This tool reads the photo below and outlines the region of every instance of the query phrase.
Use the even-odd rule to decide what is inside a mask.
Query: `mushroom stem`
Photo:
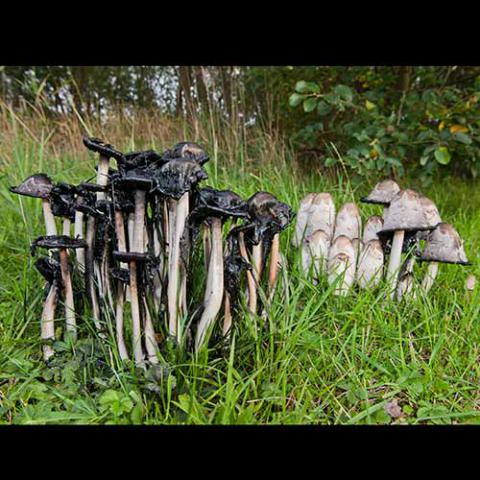
[[[225,289],[224,298],[224,319],[222,332],[224,337],[228,337],[230,334],[232,323],[232,318],[231,303],[230,294]]]
[[[58,298],[58,287],[55,281],[51,285],[44,303],[41,321],[41,339],[45,342],[55,340],[54,317]],[[54,351],[50,344],[43,344],[43,359],[46,361],[54,355]]]
[[[97,184],[101,186],[106,186],[108,182],[109,158],[101,155],[100,154],[99,158],[97,174]],[[105,200],[106,196],[104,192],[97,192],[96,197],[97,195],[97,200]]]
[[[84,213],[79,210],[75,211],[74,230],[74,237],[80,239],[84,239]],[[79,269],[82,273],[85,271],[85,248],[77,248],[76,251],[76,256],[77,262]]]
[[[428,266],[426,274],[422,282],[421,286],[426,295],[430,290],[431,288],[432,287],[438,272],[439,265],[438,262],[430,262]]]
[[[253,273],[249,269],[246,272],[247,279],[248,297],[248,307],[251,313],[256,313],[257,305],[257,294],[255,280]],[[244,239],[244,233],[239,231],[239,247],[240,253],[243,259],[247,262],[249,261]]]
[[[120,357],[122,360],[126,360],[129,358],[127,348],[125,343],[124,334],[124,310],[125,290],[125,286],[118,280],[117,288],[116,309],[115,313],[116,329],[116,333],[117,345],[119,352]]]
[[[179,200],[169,199],[169,209],[168,213],[169,221],[169,232],[170,236],[169,249],[168,281],[167,292],[167,297],[169,321],[169,331],[170,335],[175,336],[178,342],[181,342],[180,322],[181,306],[179,301],[183,298],[184,293],[183,272],[180,265],[180,241],[185,227],[186,217],[188,216],[189,196],[187,192],[181,196]]]
[[[55,221],[55,217],[53,215],[50,204],[48,199],[42,199],[42,205],[44,216],[47,236],[53,236],[57,235],[57,230]]]
[[[70,236],[71,222],[72,221],[68,218],[64,218],[63,223],[63,227],[62,234],[66,236]]]
[[[394,298],[396,290],[398,280],[398,276],[401,262],[402,247],[404,239],[405,230],[399,230],[394,232],[387,274],[387,281],[389,285],[391,298]]]
[[[207,223],[205,221],[202,225],[202,235],[203,239],[204,255],[204,260],[205,270],[209,271],[208,270],[211,248],[211,239],[210,230]]]
[[[76,324],[73,291],[69,269],[68,260],[67,249],[63,248],[59,248],[61,272],[65,295],[65,307],[66,327],[66,331],[71,335],[74,340],[76,339],[76,331],[77,329]]]
[[[253,284],[254,288],[250,290],[248,306],[250,311],[255,314],[257,313],[258,297],[258,289],[260,282],[262,271],[262,242],[261,240],[257,245],[253,245],[252,250],[252,262],[253,270],[252,274]]]
[[[213,323],[217,315],[221,308],[224,289],[223,247],[222,242],[222,219],[211,217],[211,252],[209,265],[210,287],[206,289],[204,300],[204,310],[200,319],[195,340],[195,347],[198,351],[203,343],[209,328]]]
[[[273,236],[270,255],[269,276],[268,282],[269,288],[269,300],[270,302],[273,298],[275,291],[276,284],[278,279],[278,275],[280,264],[280,250],[279,233],[277,233]]]
[[[94,278],[94,251],[93,253],[95,230],[95,217],[89,216],[87,220],[86,238],[85,239],[87,246],[85,256],[85,278],[88,291],[92,305],[92,314],[95,325],[98,331],[102,330],[100,319],[100,312]]]
[[[147,302],[145,297],[143,297],[144,311],[145,311],[144,320],[145,344],[148,359],[151,364],[157,364],[159,363],[157,355],[157,343],[154,329],[152,321]]]

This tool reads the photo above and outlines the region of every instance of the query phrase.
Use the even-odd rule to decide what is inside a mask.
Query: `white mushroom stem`
[[[102,329],[100,318],[100,311],[94,279],[94,262],[93,253],[95,230],[95,217],[89,216],[87,220],[86,236],[85,241],[86,241],[85,264],[86,283],[92,306],[92,314],[95,326],[100,332]]]
[[[78,210],[75,212],[74,227],[74,237],[78,239],[84,239],[84,213]],[[85,270],[85,248],[77,248],[76,250],[76,254],[77,264],[79,269],[82,274]]]
[[[249,310],[253,313],[257,313],[258,297],[258,290],[262,273],[262,240],[258,244],[252,246],[252,264],[253,270],[252,274],[253,278],[253,283],[255,287],[253,294],[249,295]]]
[[[177,341],[181,341],[180,321],[181,309],[181,300],[184,294],[183,292],[184,286],[182,271],[180,265],[180,242],[185,226],[186,219],[188,215],[189,201],[189,196],[186,192],[178,201],[174,199],[169,199],[169,209],[168,211],[170,240],[169,243],[168,280],[167,293],[167,297],[169,325],[169,334],[176,337]]]
[[[54,282],[50,287],[44,303],[41,321],[41,339],[44,341],[52,341],[55,339],[54,318],[58,297],[58,287]],[[43,359],[46,361],[54,355],[54,350],[50,345],[46,344],[43,347]]]
[[[232,311],[230,294],[225,289],[224,298],[224,319],[222,332],[225,337],[228,337],[230,334],[232,323]]]
[[[211,218],[211,250],[208,275],[210,276],[210,284],[205,293],[204,302],[204,309],[199,322],[195,342],[195,347],[198,351],[203,343],[209,329],[214,322],[221,308],[224,289],[223,245],[222,244],[222,221],[218,218]]]
[[[66,236],[70,236],[71,222],[72,221],[68,218],[64,218],[63,223],[63,229],[62,234]]]
[[[248,307],[251,313],[256,313],[257,305],[257,294],[255,280],[253,273],[248,269],[246,273],[247,278],[248,296]],[[240,253],[243,259],[247,262],[249,261],[244,239],[244,233],[239,231],[239,247]]]
[[[72,284],[69,270],[67,250],[64,248],[59,248],[60,259],[60,263],[63,286],[64,286],[65,302],[66,332],[67,330],[74,340],[76,339],[76,333],[77,329],[76,325],[74,301]]]
[[[145,346],[147,353],[147,357],[151,364],[159,364],[157,353],[157,343],[153,325],[147,302],[145,296],[143,299],[145,316],[144,317]]]
[[[139,298],[138,288],[137,267],[136,260],[129,261],[130,277],[131,307],[132,323],[132,334],[134,358],[136,366],[143,366],[144,362],[144,358],[141,341],[141,318]],[[135,207],[134,220],[133,237],[130,252],[143,253],[144,239],[143,241],[145,212],[145,191],[139,190],[135,190]]]
[[[393,299],[395,295],[401,261],[402,246],[404,239],[404,230],[399,230],[394,232],[387,273],[387,281],[389,285],[390,289],[390,295]]]
[[[109,159],[110,158],[100,155],[99,158],[97,173],[97,184],[104,187],[107,185],[108,181]],[[106,196],[104,192],[97,192],[96,196],[98,200],[105,200]]]
[[[210,229],[207,223],[203,221],[202,228],[203,247],[204,251],[204,260],[205,270],[209,271],[208,270],[209,261],[211,248],[211,238]]]
[[[50,204],[48,199],[42,199],[42,205],[44,216],[46,231],[46,236],[57,236],[57,230],[55,221],[55,217],[53,215]]]
[[[422,281],[421,287],[425,293],[428,293],[433,285],[434,282],[437,275],[439,266],[438,262],[430,262],[427,268],[427,271],[425,276]]]
[[[270,302],[273,298],[277,281],[281,258],[280,248],[279,233],[276,233],[273,237],[272,241],[270,257],[269,274],[268,282],[269,290],[269,300]]]
[[[117,288],[116,309],[115,313],[116,331],[116,335],[117,345],[119,352],[120,357],[122,360],[126,360],[129,358],[127,349],[124,337],[124,311],[125,291],[125,287],[122,282],[118,281]]]

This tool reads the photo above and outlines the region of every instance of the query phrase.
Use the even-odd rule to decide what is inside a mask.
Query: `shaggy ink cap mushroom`
[[[426,240],[424,248],[418,258],[420,261],[431,262],[446,263],[464,265],[471,265],[467,258],[464,248],[462,239],[456,230],[452,225],[445,223],[440,223],[435,229],[430,232]]]
[[[392,200],[400,191],[400,187],[395,181],[391,180],[385,180],[378,183],[374,188],[369,194],[368,196],[361,198],[361,202],[365,203],[378,204],[388,206]]]
[[[74,219],[74,213],[75,197],[77,193],[77,187],[63,182],[58,182],[52,189],[50,193],[50,200],[53,216],[68,218],[72,220]]]
[[[55,186],[49,176],[43,173],[39,173],[30,176],[25,179],[22,183],[17,186],[13,186],[8,189],[13,193],[25,196],[36,198],[48,199],[52,189]]]
[[[210,217],[220,217],[223,221],[229,217],[244,218],[248,216],[248,208],[247,204],[239,195],[229,190],[217,190],[210,187],[205,187],[198,192],[196,204],[193,213],[198,217],[203,217],[203,219]]]
[[[136,190],[141,190],[148,191],[152,189],[153,183],[151,178],[144,169],[139,168],[135,168],[126,172],[125,174],[115,179],[114,184],[114,188],[121,190],[129,191]]]
[[[50,286],[55,282],[61,286],[61,272],[60,265],[58,261],[52,258],[46,257],[39,257],[35,262],[35,267],[48,283]]]
[[[159,169],[154,172],[154,181],[155,185],[154,190],[167,197],[173,198],[179,200],[185,193],[194,189],[199,182],[208,178],[207,174],[199,164],[193,160],[182,158],[174,158],[166,163]]]
[[[398,193],[392,200],[385,218],[383,228],[379,233],[387,233],[402,230],[406,232],[413,231],[433,230],[441,221],[441,219],[437,208],[431,200],[410,189],[406,189]]]
[[[121,163],[125,161],[125,158],[123,153],[117,150],[110,144],[105,143],[105,142],[98,138],[92,137],[83,137],[83,142],[86,147],[90,150],[99,154],[107,158],[113,158]]]
[[[50,236],[42,236],[38,237],[33,241],[31,245],[31,249],[32,255],[36,252],[36,248],[55,249],[71,249],[84,248],[87,246],[86,242],[82,239],[78,239],[74,238],[64,235],[54,235]]]
[[[186,158],[194,161],[201,165],[205,164],[210,158],[206,151],[196,143],[192,142],[178,142],[173,148],[166,151],[162,156],[165,162],[176,158]]]

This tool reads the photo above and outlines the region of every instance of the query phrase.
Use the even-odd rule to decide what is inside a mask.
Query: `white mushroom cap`
[[[372,288],[378,285],[381,280],[383,275],[384,255],[381,243],[378,239],[372,239],[366,243],[361,251],[356,274],[356,280],[361,289]]]
[[[383,220],[381,216],[373,215],[368,218],[364,226],[362,239],[364,244],[368,243],[371,240],[375,239],[379,240],[377,233],[382,230],[383,226]]]
[[[367,197],[362,198],[360,202],[388,205],[396,194],[400,191],[400,188],[396,182],[392,180],[384,180],[376,185]]]
[[[441,221],[438,210],[434,203],[429,199],[412,190],[408,189],[400,192],[393,198],[391,202],[384,220],[383,233],[401,230],[408,231],[431,230],[435,228]]]
[[[335,222],[335,226],[334,239],[343,235],[351,239],[357,238],[361,238],[362,224],[359,209],[355,203],[347,203],[342,206],[337,215]]]
[[[310,214],[310,207],[313,200],[316,194],[314,193],[310,193],[301,200],[299,208],[297,215],[295,233],[292,242],[294,246],[300,246],[304,237],[307,226],[308,219]]]
[[[462,264],[465,265],[469,264],[464,248],[462,239],[456,230],[452,225],[445,223],[440,223],[435,229],[431,231],[427,238],[423,252],[421,254],[420,259],[424,261],[430,261],[444,263]]]
[[[351,241],[348,237],[342,235],[336,238],[329,250],[328,263],[328,283],[331,284],[338,282],[333,293],[336,295],[347,295],[349,290],[353,284],[355,278],[356,260],[354,247]],[[337,280],[339,276],[341,279]]]
[[[317,230],[322,230],[328,234],[330,239],[332,238],[334,229],[335,219],[335,206],[331,194],[323,192],[316,194],[310,206],[309,215],[305,235],[308,236]]]
[[[313,263],[313,273],[315,278],[318,279],[323,272],[325,272],[327,267],[328,253],[330,245],[330,239],[327,233],[322,230],[317,230],[305,238],[302,247],[302,264],[303,270],[307,275],[310,270],[310,267]]]

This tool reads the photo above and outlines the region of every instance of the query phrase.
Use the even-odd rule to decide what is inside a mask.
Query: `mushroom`
[[[334,203],[331,194],[323,192],[315,195],[311,203],[309,210],[309,214],[305,233],[305,237],[309,236],[318,229],[323,230],[328,235],[330,240],[333,240],[335,226],[336,212]]]
[[[416,293],[413,287],[415,282],[413,271],[415,261],[415,257],[409,257],[405,262],[400,272],[396,289],[396,299],[400,300],[403,298],[409,298],[416,299]]]
[[[364,203],[376,204],[384,206],[384,219],[387,214],[389,205],[394,196],[400,192],[400,188],[398,184],[392,180],[388,179],[381,182],[377,183],[373,189],[367,197],[363,197],[360,201]]]
[[[344,235],[340,235],[335,238],[329,250],[328,265],[328,282],[330,285],[335,284],[334,295],[346,296],[348,292],[353,284],[355,277],[356,263],[355,250],[350,238]],[[341,281],[338,280],[341,276]]]
[[[401,260],[401,255],[405,236],[405,232],[416,232],[434,229],[441,221],[437,208],[432,201],[412,190],[408,189],[399,192],[391,201],[387,214],[384,221],[384,226],[379,235],[393,233],[393,238],[387,274],[387,280],[390,286],[391,296],[395,295]]]
[[[247,216],[247,204],[240,196],[229,190],[216,190],[208,187],[199,191],[195,207],[188,221],[193,225],[198,225],[206,220],[210,227],[211,248],[204,300],[203,304],[204,308],[198,324],[195,340],[195,350],[199,350],[205,341],[207,333],[214,322],[221,308],[224,295],[224,268],[222,226],[229,217],[240,218]]]
[[[60,236],[41,236],[34,240],[31,246],[33,255],[36,248],[59,249],[61,274],[65,297],[65,305],[66,331],[71,335],[72,339],[76,340],[77,329],[75,315],[73,292],[67,253],[68,249],[73,249],[85,247],[85,241],[62,235]]]
[[[422,282],[421,286],[425,294],[429,292],[437,275],[439,263],[446,263],[462,265],[470,265],[465,253],[462,239],[452,225],[441,222],[429,234],[426,239],[425,246],[418,259],[424,262],[429,262],[427,272]]]
[[[371,240],[375,239],[378,240],[378,232],[382,230],[383,226],[383,221],[382,217],[375,215],[371,215],[367,220],[364,226],[362,240],[363,244],[367,244]]]
[[[28,177],[19,185],[14,187],[10,187],[10,191],[17,194],[41,199],[46,230],[46,235],[48,236],[57,235],[57,231],[55,221],[49,201],[51,191],[54,185],[50,178],[45,173],[38,173],[40,174],[35,174]]]
[[[310,213],[310,208],[313,200],[316,195],[315,193],[310,193],[301,200],[297,216],[296,226],[295,229],[295,233],[292,239],[292,244],[297,247],[301,245],[304,238],[305,233]]]
[[[196,143],[192,142],[180,142],[171,149],[167,150],[162,156],[163,161],[169,161],[169,160],[182,157],[194,161],[200,165],[202,165],[209,160],[209,156],[203,148]]]
[[[185,228],[186,221],[189,211],[189,192],[196,187],[198,182],[209,177],[198,162],[185,158],[173,158],[163,165],[155,174],[155,189],[167,199],[168,223],[168,272],[167,301],[169,332],[180,343],[181,339],[180,318],[184,305],[179,300],[186,296],[184,278],[186,274],[185,269],[181,264],[180,242]]]
[[[360,256],[357,267],[356,276],[356,281],[361,289],[374,288],[380,283],[383,275],[384,254],[380,240],[377,238],[372,238],[366,242],[361,250]]]
[[[35,266],[47,282],[45,290],[46,295],[42,312],[41,323],[41,339],[43,343],[42,347],[44,360],[47,361],[55,354],[51,344],[55,339],[55,329],[54,327],[55,313],[60,288],[62,287],[60,266],[58,262],[52,258],[42,257],[35,262]]]
[[[355,203],[345,203],[338,212],[335,221],[333,240],[340,236],[346,236],[351,240],[361,238],[362,224],[359,210]]]
[[[302,268],[305,275],[308,275],[313,264],[313,270],[314,284],[316,283],[324,271],[325,273],[327,269],[328,251],[329,251],[331,238],[329,234],[323,230],[319,229],[314,232],[303,240],[302,249]]]

